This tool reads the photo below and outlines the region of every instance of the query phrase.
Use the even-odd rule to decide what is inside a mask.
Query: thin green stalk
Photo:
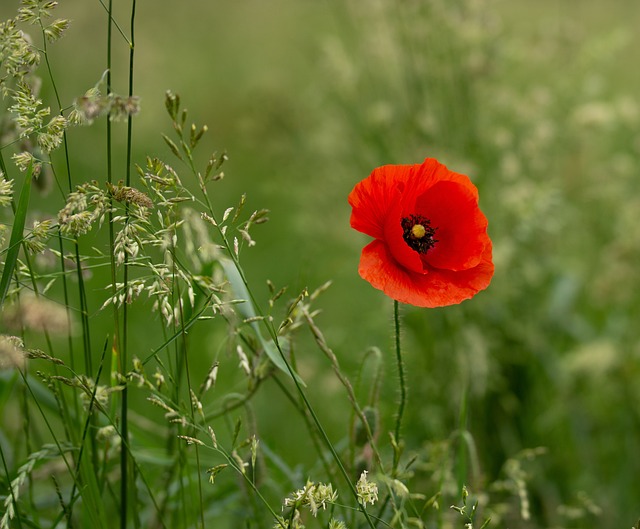
[[[62,112],[62,108],[61,101],[57,87],[56,83],[55,83],[48,55],[47,44],[47,38],[45,34],[45,29],[41,18],[38,18],[38,23],[39,23],[42,35],[43,47],[43,53],[45,60],[46,67],[52,84],[52,86],[60,114]]]
[[[126,529],[126,521],[128,490],[128,454],[122,450],[120,463],[121,477],[121,512],[124,516],[121,520],[121,527]],[[120,354],[120,373],[125,375],[128,363],[128,333],[129,329],[128,320],[128,303],[123,303],[122,324],[122,334]],[[121,422],[121,433],[124,439],[128,439],[128,387],[126,383],[121,393],[121,410],[120,414]],[[126,252],[123,264],[124,269],[123,274],[123,287],[126,293],[128,281],[128,273],[129,267],[128,256]],[[128,210],[126,211],[127,217],[124,223],[128,223]]]
[[[229,454],[219,446],[214,449],[222,454],[225,458],[230,466],[236,470],[255,494],[262,502],[275,520],[278,516],[269,503],[260,492],[256,485],[252,481],[248,475],[243,469],[239,467],[237,461]]]
[[[204,443],[200,443],[203,445],[222,455],[225,459],[230,467],[234,469],[252,490],[257,498],[261,501],[272,516],[274,520],[278,518],[278,514],[273,509],[271,505],[261,493],[251,476],[239,465],[237,460],[221,446],[215,443],[211,446]],[[195,431],[198,431],[210,438],[210,431],[203,426],[200,426],[193,422],[191,425]],[[253,527],[251,524],[246,527]],[[281,523],[280,527],[284,527]],[[293,400],[294,404],[295,406],[295,400]]]
[[[325,443],[329,449],[339,469],[350,489],[354,498],[358,501],[358,493],[347,472],[335,448],[329,438],[326,432],[322,426],[311,404],[297,379],[293,375],[293,371],[287,361],[288,367],[296,388],[302,399],[322,437]],[[358,502],[359,507],[369,525],[372,529],[376,529],[371,517],[363,505]],[[277,350],[281,351],[279,345]]]
[[[182,473],[185,469],[188,462],[185,444],[178,444],[177,457],[178,467],[179,473],[178,478],[181,501],[181,506],[180,513],[182,516],[182,525],[188,525],[188,516],[187,497],[184,478],[182,480]],[[173,356],[175,359],[175,377],[174,392],[176,404],[180,401],[180,389],[182,385],[182,379],[185,368],[185,362],[181,361],[180,354],[180,337],[184,338],[184,322],[181,322],[181,328],[174,332],[176,338],[173,343]],[[168,452],[172,450],[175,443],[176,437],[169,432],[170,435],[167,447]],[[176,426],[178,434],[188,434],[189,432],[182,430],[182,426],[178,423]],[[189,490],[191,487],[191,474],[187,470],[186,475],[188,482]],[[175,296],[176,292],[172,289],[172,304],[175,305],[176,301]],[[174,268],[173,282],[175,285],[175,270]],[[174,318],[174,331],[176,327]]]
[[[115,296],[117,292],[116,287],[117,280],[116,271],[116,265],[114,252],[115,244],[115,237],[113,225],[113,199],[109,194],[109,208],[108,215],[110,267],[111,277],[112,295]],[[107,60],[106,87],[107,95],[111,93],[112,40],[112,0],[110,0],[108,10],[107,43]],[[111,184],[113,171],[112,162],[112,132],[110,115],[106,118],[106,153],[107,173],[106,178],[108,183]],[[115,349],[120,355],[121,347],[119,312],[117,304],[113,302],[113,310],[115,342]],[[120,361],[119,362],[120,373],[124,372]]]
[[[75,248],[76,274],[78,283],[79,295],[80,313],[82,330],[83,348],[85,367],[85,372],[89,374],[93,372],[92,365],[91,343],[90,332],[88,304],[85,287],[78,242],[76,238],[74,242]]]
[[[3,155],[2,154],[2,149],[6,146],[2,146],[4,147],[0,148],[0,170],[1,170],[3,174],[8,176],[7,169],[5,164]]]
[[[113,210],[112,212],[113,199],[109,195],[109,209],[108,213],[110,262],[111,279],[112,289],[112,295],[116,296],[116,267],[114,251],[115,243],[115,238],[113,226]],[[108,10],[107,41],[107,58],[106,87],[107,96],[111,93],[112,41],[112,0],[110,0]],[[112,132],[110,115],[108,115],[106,121],[106,155],[107,171],[106,178],[108,183],[111,184],[113,171],[112,162]],[[115,343],[116,349],[119,353],[121,349],[119,313],[117,303],[113,303],[113,308]]]
[[[107,13],[111,22],[116,28],[124,40],[128,42],[127,36],[126,35],[115,19],[113,19],[112,14],[112,1],[110,0],[108,7],[102,0],[98,0],[99,2]]]
[[[130,29],[130,41],[129,70],[129,78],[128,93],[129,97],[133,97],[134,77],[134,66],[135,44],[135,27],[136,5],[136,0],[132,0],[131,20]],[[131,173],[132,139],[132,116],[129,114],[127,121],[127,132],[126,173],[126,185],[130,187]]]
[[[394,318],[395,340],[395,347],[399,381],[400,387],[400,399],[396,416],[395,435],[395,442],[399,447],[401,436],[401,428],[406,399],[406,384],[401,350],[400,335],[399,303],[394,299]],[[400,452],[398,448],[394,452],[394,457],[393,472],[396,472],[398,465]]]
[[[126,339],[126,303],[123,312],[123,326],[122,337],[120,331],[120,320],[118,306],[114,302],[113,307],[114,333],[114,348],[118,357],[117,367],[120,374],[124,374],[126,370],[126,353],[124,343]],[[128,454],[126,450],[120,450],[120,527],[125,529],[127,525],[128,497]],[[112,293],[115,297],[117,280],[115,254],[115,238],[113,220],[113,200],[110,196],[109,201],[108,221],[109,229],[109,253]],[[107,58],[106,89],[107,95],[111,94],[112,80],[111,76],[112,66],[112,28],[114,23],[113,16],[113,0],[109,0],[107,11],[108,18],[107,29]],[[106,121],[106,143],[107,183],[111,184],[113,179],[112,129],[110,115],[108,115]],[[126,384],[121,394],[121,405],[120,409],[122,442],[126,442],[128,433],[127,418],[128,403]]]
[[[79,453],[76,462],[75,475],[79,477],[82,458],[84,451],[86,439],[91,421],[95,399],[101,374],[103,369],[105,357],[108,345],[108,338],[105,342],[100,362],[96,376],[94,386],[88,408],[87,416],[82,433]],[[71,492],[69,506],[73,503],[71,501],[75,494],[76,486],[76,481],[74,481]]]
[[[186,375],[187,384],[189,395],[190,410],[192,423],[195,425],[195,412],[193,399],[191,395],[196,393],[192,391],[188,356],[187,339],[184,324],[184,318],[182,297],[178,286],[178,304],[180,315],[180,324],[182,336],[182,353],[184,360],[184,368]],[[198,479],[199,509],[201,528],[205,529],[203,490],[202,489],[202,480],[198,471]],[[197,443],[195,446],[196,464],[196,468],[200,469],[200,455]],[[175,273],[175,259],[171,259],[174,263],[174,275]],[[174,285],[178,284],[174,276]],[[172,254],[175,254],[175,248],[173,248]]]
[[[318,432],[311,421],[311,420],[307,411],[294,397],[289,391],[289,390],[276,374],[271,377],[273,379],[281,390],[293,405],[296,410],[301,415],[310,434],[312,442],[326,474],[329,478],[331,482],[335,481],[334,473],[329,464],[320,444],[320,440],[318,436]]]
[[[129,476],[128,471],[128,455],[125,451],[121,451],[120,467],[121,471],[121,528],[126,529],[127,523],[127,505]],[[129,96],[133,96],[135,47],[135,28],[136,0],[132,0],[130,27],[130,39],[129,44],[130,48],[129,61]],[[124,373],[126,369],[128,358],[128,304],[125,303],[123,309],[123,321],[121,351],[121,366]],[[130,185],[132,141],[132,116],[129,115],[127,121],[127,133],[126,166],[125,170],[126,178],[126,186]],[[126,384],[122,392],[121,409],[121,427],[123,439],[128,439],[128,390]],[[125,253],[124,266],[123,289],[127,289],[129,273],[129,264],[128,254]],[[112,0],[109,1],[109,31],[111,31]],[[125,204],[125,223],[129,223],[129,206]],[[108,37],[111,39],[111,32]]]
[[[63,289],[64,302],[68,328],[71,329],[72,322],[69,299],[69,289],[67,283],[63,240],[60,228],[57,231],[60,253],[60,264]],[[67,335],[67,344],[71,368],[75,371],[75,364],[72,333],[70,331]],[[74,410],[78,417],[79,415],[78,403],[76,399],[72,399]]]

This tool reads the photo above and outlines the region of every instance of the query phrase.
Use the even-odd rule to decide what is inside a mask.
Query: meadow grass
[[[241,6],[168,2],[22,0],[1,5],[0,58],[3,97],[0,142],[2,237],[0,376],[0,527],[421,527],[630,528],[640,515],[637,445],[640,438],[638,212],[639,86],[626,61],[640,45],[633,30],[638,8],[622,1],[605,10],[597,1],[566,7],[472,0],[409,2],[247,2]],[[474,179],[493,239],[496,274],[489,290],[458,306],[429,310],[395,305],[356,275],[363,237],[349,229],[348,191],[378,164],[419,162],[432,155]]]

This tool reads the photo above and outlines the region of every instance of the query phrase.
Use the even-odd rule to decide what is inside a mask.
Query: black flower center
[[[434,237],[437,228],[431,227],[430,220],[420,215],[412,215],[402,218],[401,223],[403,230],[403,238],[408,245],[414,250],[421,254],[425,253],[434,246],[437,241]]]

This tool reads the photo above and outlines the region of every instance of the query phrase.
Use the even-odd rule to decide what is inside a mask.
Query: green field
[[[295,323],[281,333],[289,360],[306,385],[303,391],[354,484],[365,467],[380,489],[380,501],[366,511],[383,519],[376,527],[479,528],[489,518],[488,528],[631,528],[640,518],[640,158],[639,3],[631,1],[377,0],[254,0],[226,2],[113,1],[112,45],[108,46],[108,0],[61,0],[50,17],[20,24],[42,56],[38,69],[43,105],[68,117],[76,100],[104,79],[109,59],[112,93],[139,96],[140,110],[130,121],[99,116],[91,125],[69,126],[64,143],[47,154],[32,151],[38,129],[21,138],[15,105],[16,76],[6,72],[13,54],[0,30],[0,74],[8,91],[1,104],[0,155],[15,194],[1,209],[3,274],[8,282],[0,320],[0,334],[21,337],[25,349],[40,350],[47,356],[14,363],[5,345],[0,357],[0,527],[159,527],[272,528],[287,496],[307,482],[332,483],[339,500],[315,518],[302,508],[306,527],[330,527],[330,516],[352,528],[369,526],[291,378],[268,359],[269,333],[290,315]],[[434,309],[401,306],[402,346],[408,388],[398,465],[390,442],[399,400],[392,300],[358,277],[359,254],[369,238],[350,228],[349,191],[380,164],[419,164],[431,156],[475,182],[493,243],[495,275],[488,289],[459,305]],[[110,261],[109,215],[85,234],[59,233],[57,226],[71,188],[96,179],[100,194],[125,179],[154,199],[153,229],[139,233],[139,253],[127,254],[126,265]],[[243,243],[238,257],[257,310],[273,317],[273,324],[243,323],[249,303],[227,303],[250,295],[226,280],[229,255],[215,227],[201,220],[200,212],[214,211],[218,219],[245,194],[247,201],[229,233],[256,211],[269,209],[269,221],[250,227],[255,246]],[[189,111],[184,127],[208,125],[193,154],[193,165],[202,172],[212,152],[227,153],[222,180],[209,183],[210,211],[185,153],[179,161],[162,135],[180,144],[164,102],[169,89]],[[190,199],[165,206],[141,180],[136,165],[149,174],[146,157],[157,157],[175,169],[182,183],[166,193]],[[18,202],[26,178],[11,158],[24,150],[45,161],[28,205]],[[314,339],[303,310],[288,309],[305,287],[311,293],[330,280],[332,284],[315,299],[304,298],[298,306],[308,310],[340,365],[333,365]],[[21,246],[11,274],[12,231],[22,216],[26,228],[16,241],[34,241],[33,222],[52,219],[42,248]],[[170,264],[164,281],[171,310],[185,302],[170,320],[152,307],[161,296],[147,294],[160,263]],[[111,295],[113,278],[129,285],[144,281],[145,290],[130,304],[100,308]],[[348,378],[374,429],[372,439],[360,441],[353,432],[362,428],[340,377]],[[62,38],[44,46],[41,26],[60,18],[71,21]],[[188,390],[198,390],[214,362],[220,363],[216,386],[199,395],[202,417]],[[45,7],[45,1],[2,0],[0,21],[15,17],[21,5]],[[134,207],[125,200],[115,206],[114,237],[129,221]],[[177,425],[147,399],[152,395],[176,409]],[[158,230],[158,214],[170,234],[176,221],[176,242]],[[121,457],[122,428],[128,429],[128,458]],[[470,491],[463,514],[449,507],[463,505],[462,484]],[[228,464],[209,484],[207,469]],[[179,435],[198,438],[208,446],[187,445]],[[91,392],[99,372],[102,400]],[[76,255],[82,256],[83,280],[78,281]],[[208,426],[216,432],[218,448],[212,447]],[[384,463],[378,466],[371,446],[377,447]],[[234,467],[248,462],[250,477]],[[1,518],[14,503],[17,516]],[[29,305],[45,313],[29,318]],[[65,329],[56,334],[57,311]],[[67,259],[61,274],[60,244]],[[474,520],[466,518],[477,500]]]

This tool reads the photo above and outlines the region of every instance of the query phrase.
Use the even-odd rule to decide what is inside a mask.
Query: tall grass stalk
[[[127,525],[129,486],[130,477],[128,469],[129,465],[127,451],[121,450],[121,492],[120,496],[121,508],[121,528],[125,529]],[[134,83],[135,33],[136,0],[132,0],[130,23],[128,96],[133,97]],[[121,350],[122,373],[128,369],[128,332],[129,328],[128,311],[128,305],[126,302],[123,307],[123,324]],[[133,118],[129,115],[127,121],[126,162],[125,170],[126,186],[130,187],[131,166],[132,162],[131,158],[133,135]],[[121,398],[121,433],[124,439],[128,441],[129,435],[128,412],[128,388],[125,384]],[[129,283],[129,255],[125,253],[123,268],[123,288],[127,291]],[[129,205],[125,203],[125,224],[129,224]],[[110,18],[112,11],[112,4],[110,0]],[[111,32],[111,21],[109,27]]]

